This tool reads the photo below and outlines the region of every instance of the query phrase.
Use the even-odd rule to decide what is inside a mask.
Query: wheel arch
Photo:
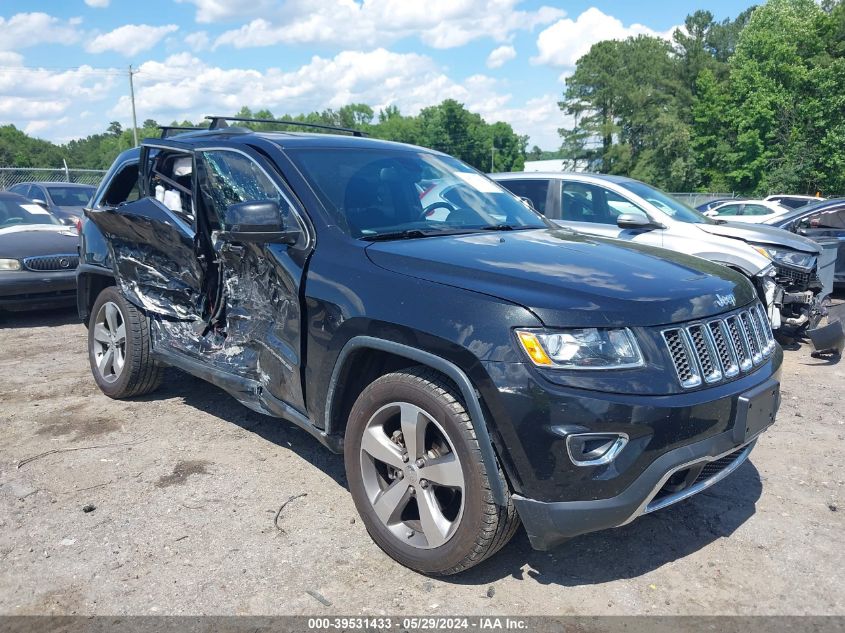
[[[480,448],[485,469],[495,502],[501,506],[507,503],[505,483],[499,472],[496,455],[487,426],[485,414],[475,387],[465,372],[453,362],[421,349],[384,339],[364,335],[354,337],[345,344],[338,356],[329,383],[325,412],[324,430],[327,435],[343,433],[344,412],[348,413],[354,400],[366,384],[380,375],[412,365],[422,365],[432,368],[450,379],[460,392],[471,419]],[[351,368],[362,358],[367,360],[364,369],[356,378],[349,380],[352,375]]]
[[[116,281],[112,272],[101,267],[84,264],[80,264],[77,274],[77,311],[81,320],[87,326],[94,303],[99,295],[105,288],[116,285]]]

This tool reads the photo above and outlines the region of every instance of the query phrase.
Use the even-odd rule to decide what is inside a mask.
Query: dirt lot
[[[0,429],[0,613],[9,614],[605,614],[845,614],[845,494],[843,466],[845,427],[845,364],[812,359],[807,346],[787,351],[783,377],[784,404],[776,425],[762,438],[749,461],[725,481],[695,498],[612,531],[581,537],[551,554],[532,551],[523,532],[500,555],[463,575],[436,581],[405,570],[381,553],[368,537],[345,488],[342,459],[331,454],[303,432],[283,422],[252,413],[219,390],[172,370],[160,392],[136,401],[118,402],[101,395],[90,376],[85,351],[85,330],[68,311],[49,314],[0,317]],[[275,528],[273,519],[284,500],[305,492],[284,509]],[[20,461],[51,450],[56,451],[17,467]]]

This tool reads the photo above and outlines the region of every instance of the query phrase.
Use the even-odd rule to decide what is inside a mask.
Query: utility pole
[[[494,166],[494,155],[496,150],[495,145],[495,139],[493,139],[491,147],[491,161],[490,172],[493,173],[495,169]]]
[[[133,131],[134,145],[138,147],[138,138],[137,125],[135,101],[134,88],[133,75],[138,71],[133,71],[132,65],[130,63],[129,70],[129,78],[130,94],[132,110],[132,117]]]

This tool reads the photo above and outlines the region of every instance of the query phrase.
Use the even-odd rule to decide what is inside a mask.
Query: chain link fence
[[[669,194],[673,197],[689,206],[694,208],[714,200],[725,199],[732,199],[737,198],[737,194],[733,193],[720,193],[710,192],[704,193],[700,192],[696,193],[688,192],[677,192]]]
[[[24,182],[63,182],[87,184],[97,186],[105,175],[106,170],[51,168],[20,168],[0,167],[0,190],[5,190],[16,184]]]

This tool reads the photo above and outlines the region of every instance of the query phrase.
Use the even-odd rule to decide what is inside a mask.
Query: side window
[[[750,204],[745,204],[743,211],[743,215],[750,216],[758,216],[769,215],[773,213],[773,211],[767,207],[762,205]]]
[[[138,200],[140,195],[139,190],[138,163],[131,163],[122,167],[111,179],[96,206],[102,206],[115,207],[123,203],[132,202]]]
[[[571,182],[563,182],[562,186],[561,207],[561,218],[568,221],[602,223],[606,220],[603,214],[596,208],[593,187],[586,184]]]
[[[549,187],[549,180],[543,180],[534,179],[530,180],[509,180],[499,181],[499,184],[505,187],[517,196],[530,200],[534,208],[545,216],[546,212],[546,206]]]
[[[20,185],[15,185],[9,188],[8,191],[19,195],[27,196],[29,185],[23,184],[18,184]]]
[[[300,221],[285,197],[260,166],[250,158],[237,152],[221,150],[201,152],[200,190],[204,201],[212,215],[212,223],[218,223],[229,205],[250,201],[274,200],[278,202],[285,225],[290,230],[297,228],[302,229]]]
[[[645,213],[639,207],[620,195],[600,186],[576,182],[562,182],[562,220],[615,225],[617,217],[624,213],[636,212]]]
[[[647,215],[645,211],[635,204],[621,196],[607,189],[603,189],[603,191],[611,221],[615,223],[616,219],[620,215],[626,213],[637,213]]]
[[[729,204],[721,207],[716,210],[718,216],[732,216],[739,215],[741,205],[735,204]]]

